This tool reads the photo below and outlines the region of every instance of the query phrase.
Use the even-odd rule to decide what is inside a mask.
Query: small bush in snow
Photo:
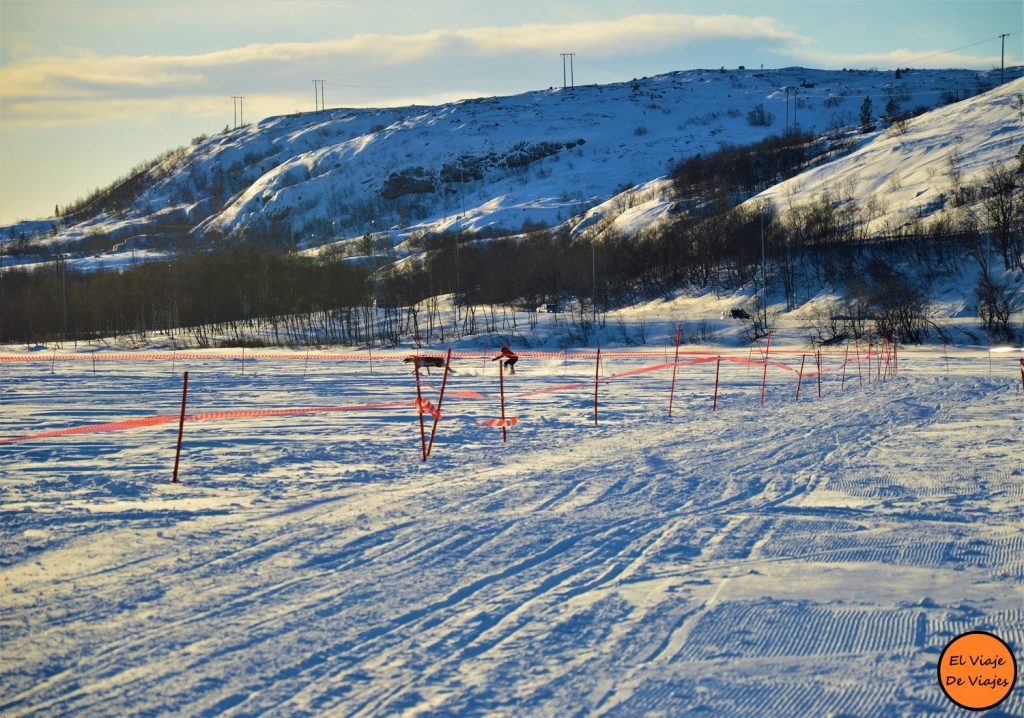
[[[774,119],[772,113],[766,110],[762,104],[759,104],[751,110],[746,115],[747,122],[752,126],[759,127],[767,127],[772,125]]]

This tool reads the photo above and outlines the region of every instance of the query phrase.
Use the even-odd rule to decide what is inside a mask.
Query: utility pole
[[[233,109],[235,110],[234,119],[234,128],[238,128],[240,125],[244,125],[244,119],[242,113],[242,108],[244,96],[232,96],[233,104]]]
[[[324,94],[324,80],[316,80],[312,80],[314,87],[315,111],[325,110],[325,105],[323,100]]]
[[[563,63],[563,89],[566,89],[567,85],[566,79],[566,58],[569,57],[569,87],[574,87],[573,58],[575,53],[560,53]]]
[[[1001,67],[1000,84],[1003,84],[1004,80],[1005,64],[1005,38],[1010,35],[1006,33],[1004,33],[999,36],[1001,40]]]
[[[239,96],[239,122],[240,126],[244,127],[244,96]]]

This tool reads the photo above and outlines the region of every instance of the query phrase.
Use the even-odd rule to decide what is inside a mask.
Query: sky
[[[0,224],[42,217],[129,172],[134,165],[239,121],[233,96],[241,96],[244,121],[314,109],[314,79],[321,80],[327,108],[432,104],[472,97],[514,94],[563,84],[563,53],[572,52],[575,85],[616,82],[690,68],[803,66],[824,69],[918,67],[999,68],[1003,32],[1006,65],[1021,65],[1024,5],[1018,0],[676,0],[284,0],[0,0]]]

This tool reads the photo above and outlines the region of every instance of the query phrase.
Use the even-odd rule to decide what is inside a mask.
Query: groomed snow
[[[899,375],[860,386],[867,366],[848,365],[843,388],[842,350],[826,355],[821,399],[814,379],[805,379],[797,404],[794,373],[771,366],[765,407],[759,407],[760,366],[723,361],[718,411],[710,411],[715,362],[679,367],[673,415],[667,419],[670,368],[613,379],[613,375],[673,360],[668,351],[642,356],[606,354],[599,387],[600,424],[593,425],[593,357],[524,356],[506,384],[508,414],[520,419],[503,445],[498,430],[481,425],[498,413],[496,365],[486,355],[455,360],[431,458],[421,462],[414,378],[395,353],[344,361],[314,355],[247,360],[243,375],[237,349],[189,359],[90,360],[4,362],[0,437],[178,412],[183,368],[190,371],[189,413],[407,403],[396,408],[186,422],[180,485],[169,484],[177,424],[0,444],[0,713],[7,715],[705,715],[724,716],[960,714],[940,693],[935,666],[945,642],[963,630],[990,630],[1024,654],[1024,449],[1021,442],[1024,408],[1016,352],[995,353],[991,374],[983,351],[904,350]],[[1024,693],[1019,688],[993,715],[1021,715]],[[790,348],[774,358],[793,367],[804,350]],[[526,397],[529,392],[575,383],[585,386]],[[427,380],[431,401],[441,380],[437,372]]]

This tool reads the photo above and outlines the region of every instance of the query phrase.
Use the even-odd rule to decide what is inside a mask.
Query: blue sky
[[[313,108],[313,79],[323,79],[327,107],[432,103],[469,97],[510,94],[562,84],[561,52],[575,52],[575,84],[605,83],[690,68],[803,66],[820,68],[961,67],[988,69],[1000,65],[1000,33],[1013,33],[1006,40],[1007,65],[1022,62],[1022,4],[1017,0],[784,0],[692,2],[586,0],[578,2],[515,0],[386,0],[364,1],[184,0],[160,2],[145,0],[0,0],[0,223],[42,216],[127,172],[133,165],[233,122],[232,95],[243,95],[246,121]]]

